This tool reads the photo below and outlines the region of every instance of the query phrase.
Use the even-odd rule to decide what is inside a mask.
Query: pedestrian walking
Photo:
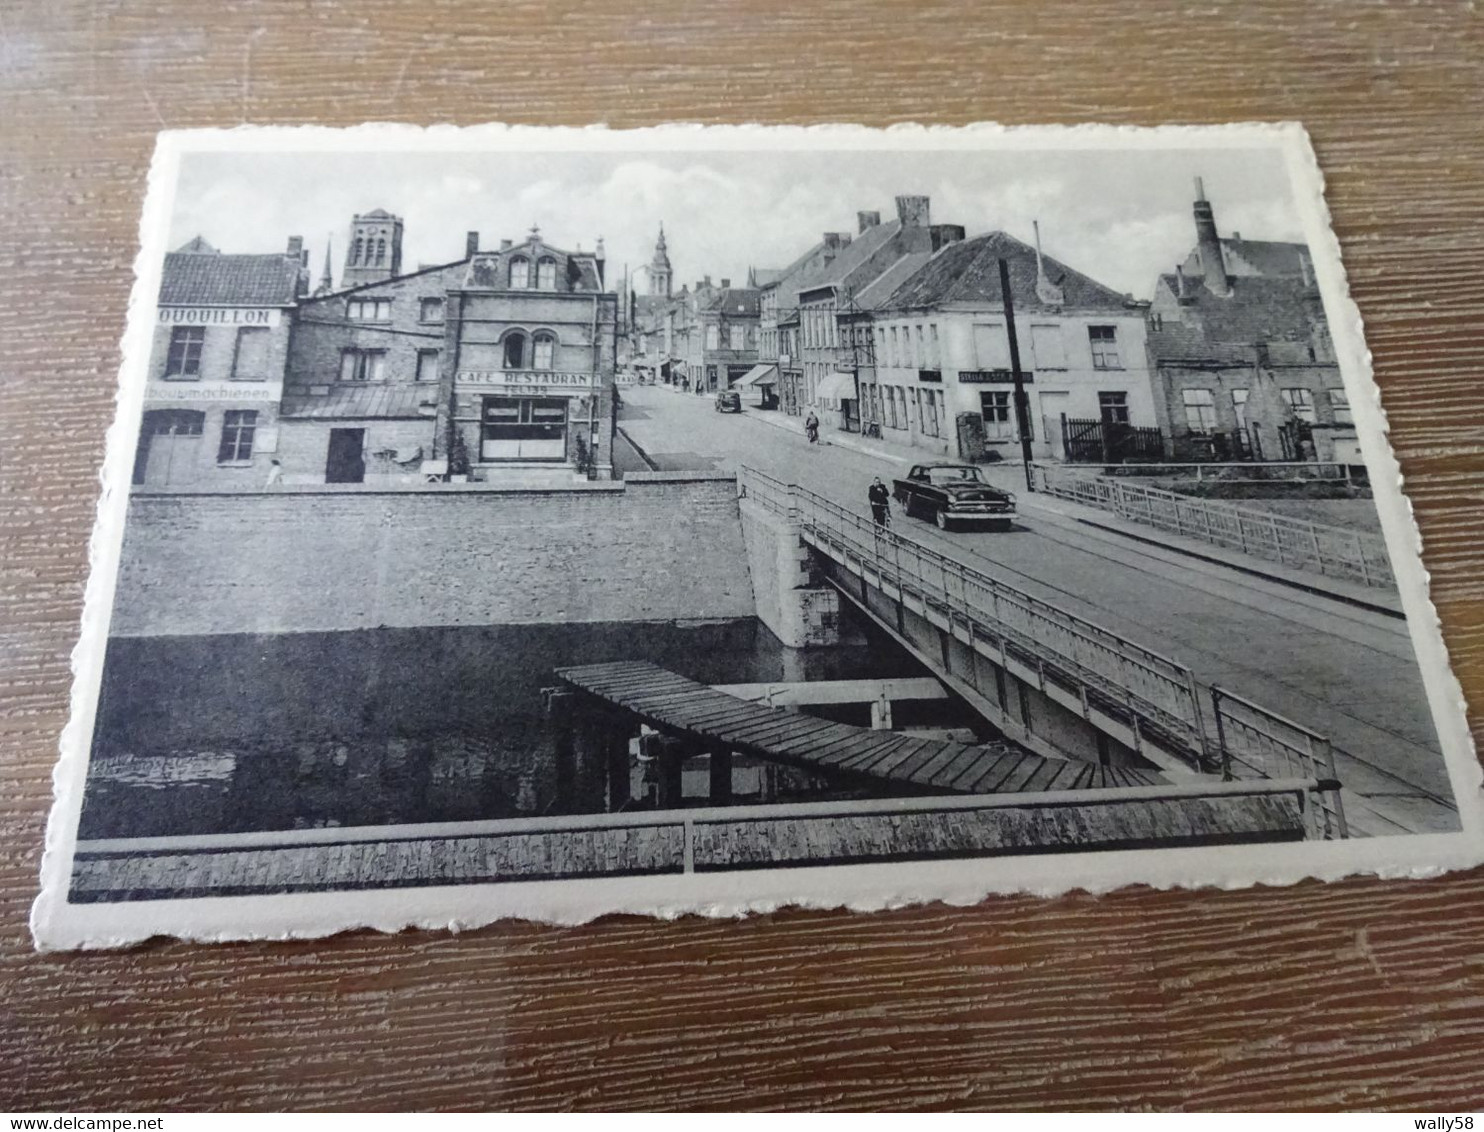
[[[890,492],[878,475],[868,489],[868,498],[874,521],[878,526],[890,527]]]

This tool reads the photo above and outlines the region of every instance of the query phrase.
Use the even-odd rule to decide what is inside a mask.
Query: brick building
[[[135,485],[155,487],[198,485],[248,489],[265,484],[278,443],[278,412],[294,307],[308,289],[307,261],[300,237],[290,237],[285,252],[274,254],[223,254],[199,236],[165,258],[145,394],[145,404],[132,478]]]
[[[419,482],[431,475],[451,474],[481,481],[498,479],[505,468],[538,467],[606,478],[611,475],[612,392],[616,361],[617,296],[604,291],[602,252],[568,252],[545,243],[535,229],[520,245],[505,239],[497,251],[480,251],[478,233],[469,232],[463,259],[398,276],[389,267],[400,260],[401,221],[379,213],[367,214],[398,240],[396,254],[370,266],[374,279],[301,301],[289,354],[284,389],[280,456],[286,482],[373,483]],[[365,243],[352,237],[344,275],[364,280]]]
[[[1195,247],[1174,273],[1159,277],[1150,309],[1149,345],[1158,393],[1156,405],[1173,459],[1262,460],[1314,459],[1361,463],[1350,410],[1307,248],[1302,244],[1220,237],[1211,205],[1198,178],[1194,205]]]
[[[760,313],[758,290],[731,287],[731,279],[722,279],[720,287],[698,295],[695,304],[693,332],[690,336],[688,361],[694,389],[698,392],[712,392],[727,389],[749,373],[757,363]]]
[[[1157,417],[1145,345],[1147,307],[1040,253],[1040,248],[999,231],[971,239],[943,243],[886,297],[876,289],[865,291],[874,339],[874,381],[862,384],[867,417],[880,422],[882,439],[972,461],[996,450],[1009,457],[1020,451],[999,261],[1007,263],[1021,365],[1026,383],[1030,437],[1035,457],[1061,459],[1078,454],[1068,449],[1091,435],[1100,454],[1108,436],[1144,435],[1152,440]]]

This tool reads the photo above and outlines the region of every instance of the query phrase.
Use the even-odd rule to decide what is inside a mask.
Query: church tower
[[[401,273],[403,220],[383,210],[378,209],[364,215],[356,214],[353,219],[341,283],[343,289],[384,281],[395,277]]]
[[[667,247],[662,224],[661,224],[655,252],[649,268],[650,294],[665,297],[671,296],[672,272],[671,264],[667,254]]]

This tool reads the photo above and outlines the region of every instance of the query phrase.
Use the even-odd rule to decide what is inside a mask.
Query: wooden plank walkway
[[[555,675],[571,685],[629,711],[653,727],[687,735],[705,744],[807,769],[873,778],[943,791],[969,794],[1047,792],[1155,785],[1165,781],[1157,772],[1043,758],[1010,743],[972,745],[830,722],[797,711],[742,700],[647,662],[618,662],[559,669]]]

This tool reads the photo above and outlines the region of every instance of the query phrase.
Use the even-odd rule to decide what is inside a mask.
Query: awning
[[[823,376],[816,387],[816,397],[821,400],[836,401],[843,399],[856,399],[856,387],[854,374],[837,371],[833,371]]]
[[[775,385],[777,381],[777,366],[771,363],[756,365],[734,384],[734,388],[738,388],[750,386],[760,386]]]

